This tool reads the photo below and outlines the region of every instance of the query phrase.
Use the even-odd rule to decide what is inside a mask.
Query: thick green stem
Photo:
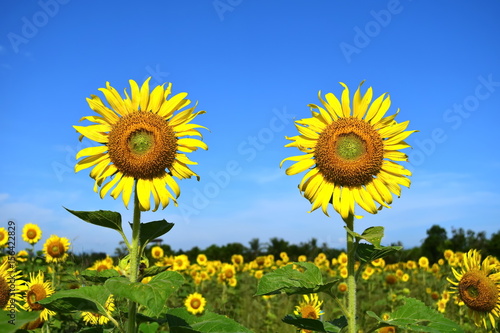
[[[345,218],[346,225],[348,229],[347,234],[347,248],[348,264],[347,262],[348,274],[347,280],[348,288],[347,292],[348,300],[348,314],[347,318],[348,324],[348,333],[357,333],[356,322],[356,315],[357,311],[356,302],[356,291],[355,268],[355,259],[356,261],[355,253],[356,247],[355,240],[353,236],[349,231],[354,232],[354,216],[350,213],[346,220]]]
[[[130,282],[137,282],[138,278],[140,258],[139,259],[140,251],[140,217],[141,213],[139,203],[137,191],[137,181],[135,181],[134,198],[134,211],[133,216],[132,235],[132,239],[130,253],[129,271],[130,277]],[[136,320],[137,304],[129,299],[128,331],[128,333],[136,333]]]

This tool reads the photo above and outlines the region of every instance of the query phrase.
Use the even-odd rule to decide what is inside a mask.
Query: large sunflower
[[[7,311],[16,310],[14,311],[19,311],[19,304],[22,299],[21,293],[27,289],[25,282],[21,280],[22,276],[22,271],[15,271],[12,267],[10,262],[6,260],[6,256],[0,264],[0,309]]]
[[[55,292],[52,287],[51,282],[44,282],[44,273],[40,271],[36,277],[34,273],[30,273],[30,280],[27,284],[27,289],[26,294],[25,305],[23,306],[24,310],[29,311],[41,311],[39,317],[43,321],[47,321],[49,315],[54,316],[55,312],[46,308],[39,304],[37,302],[50,296]]]
[[[395,114],[385,117],[391,103],[389,96],[383,94],[371,103],[373,93],[371,86],[363,96],[360,92],[362,82],[355,93],[351,109],[349,90],[345,83],[340,83],[344,88],[340,101],[331,92],[325,95],[326,101],[321,96],[321,90],[318,95],[322,105],[309,104],[313,117],[295,121],[300,135],[286,138],[292,141],[284,147],[296,147],[305,154],[284,159],[281,164],[288,160],[296,162],[286,170],[286,175],[292,175],[308,170],[299,185],[299,189],[312,204],[311,212],[320,207],[327,216],[327,208],[330,203],[344,220],[354,212],[355,203],[370,213],[375,214],[383,206],[388,207],[392,202],[392,192],[400,197],[401,191],[400,185],[410,187],[410,180],[406,177],[412,173],[394,161],[407,161],[407,156],[399,150],[410,146],[403,140],[416,131],[405,131],[410,121],[398,123],[394,120],[399,110]],[[377,208],[376,202],[381,206]]]
[[[164,209],[171,200],[176,204],[176,199],[180,194],[179,186],[172,176],[182,179],[197,175],[186,165],[194,163],[184,153],[193,152],[199,148],[208,149],[205,143],[197,139],[183,137],[187,136],[202,136],[197,129],[206,127],[189,123],[198,115],[206,111],[194,112],[196,105],[174,114],[191,103],[186,97],[188,93],[180,93],[167,99],[171,92],[171,83],[165,90],[164,85],[157,86],[150,94],[148,77],[140,89],[135,81],[130,80],[131,96],[125,91],[125,100],[107,81],[106,88],[99,89],[104,95],[110,107],[107,107],[99,97],[94,95],[87,99],[89,106],[100,116],[89,116],[81,118],[95,123],[94,125],[73,127],[81,134],[80,139],[84,136],[100,144],[98,146],[85,148],[78,152],[76,158],[86,157],[78,161],[75,167],[76,172],[93,166],[90,176],[95,180],[94,191],[99,193],[102,198],[114,187],[110,194],[115,200],[121,193],[124,204],[128,207],[135,181],[137,181],[136,189],[141,210],[146,211],[150,209],[151,193],[154,199],[154,212],[161,204]],[[109,176],[109,181],[104,183]],[[168,190],[167,185],[173,193]]]
[[[497,320],[500,316],[500,274],[498,265],[490,262],[490,257],[488,257],[481,262],[481,254],[475,250],[470,250],[464,257],[460,270],[452,269],[455,280],[448,278],[448,280],[452,285],[453,292],[457,293],[461,301],[467,306],[476,326],[481,327],[488,328],[488,321],[495,329]]]

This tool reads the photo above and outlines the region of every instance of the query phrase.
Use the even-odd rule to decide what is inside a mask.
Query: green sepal
[[[422,301],[412,298],[403,298],[405,304],[395,310],[387,320],[383,320],[371,311],[367,311],[367,315],[379,321],[379,327],[390,326],[394,326],[413,332],[445,333],[452,332],[457,333],[464,332],[462,328],[457,324],[431,308],[427,307]]]
[[[121,233],[123,233],[122,224],[121,214],[117,212],[103,210],[95,211],[74,211],[64,207],[66,210],[84,221],[92,224],[108,228],[119,231]]]
[[[321,271],[315,264],[306,262],[294,262],[264,275],[259,281],[255,296],[269,295],[282,293],[286,293],[287,295],[316,293],[331,289],[337,280],[326,283],[324,283]],[[293,267],[303,268],[300,270]]]
[[[184,279],[182,275],[174,271],[165,271],[152,278],[148,283],[134,282],[129,282],[126,278],[120,277],[112,278],[107,280],[104,285],[112,294],[118,297],[123,297],[140,304],[146,307],[147,311],[143,314],[153,317],[158,317],[161,313],[167,311],[166,302],[168,298],[172,294],[184,283]]]

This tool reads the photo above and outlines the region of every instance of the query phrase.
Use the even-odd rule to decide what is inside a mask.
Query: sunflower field
[[[330,257],[321,252],[314,257],[301,256],[291,259],[286,252],[275,255],[260,255],[246,261],[241,253],[233,253],[230,261],[212,260],[202,252],[191,258],[184,254],[175,255],[168,253],[168,246],[151,245],[147,250],[141,265],[142,277],[140,283],[146,286],[154,283],[154,274],[171,274],[173,289],[162,305],[164,316],[151,321],[144,317],[138,328],[138,332],[184,332],[178,322],[169,319],[169,314],[174,318],[193,317],[190,332],[264,332],[297,332],[297,327],[292,326],[296,317],[317,319],[325,323],[343,317],[339,307],[347,305],[347,254],[341,251],[338,256]],[[74,302],[69,298],[59,298],[60,302],[43,303],[55,293],[102,286],[110,279],[124,276],[124,270],[120,258],[109,255],[86,265],[76,256],[71,253],[71,245],[66,238],[52,235],[44,241],[42,250],[35,251],[35,245],[41,241],[42,231],[36,224],[25,224],[22,239],[31,246],[10,256],[4,237],[2,264],[0,268],[0,299],[4,317],[13,313],[10,324],[7,320],[1,324],[0,331],[5,332],[67,332],[115,332],[127,319],[127,300],[121,297],[106,296],[101,308],[91,311],[84,311],[94,301],[98,302],[98,295],[87,294],[88,304],[80,301]],[[474,324],[474,316],[461,299],[457,280],[464,277],[463,270],[470,271],[471,264],[480,257],[476,250],[467,253],[445,250],[437,262],[431,264],[427,257],[388,264],[382,257],[367,263],[358,262],[354,263],[359,274],[357,287],[360,301],[358,316],[359,332],[369,332],[364,328],[373,327],[378,320],[371,313],[379,313],[382,320],[388,320],[396,309],[409,302],[429,307],[429,316],[439,314],[459,324],[464,332],[490,332],[489,329],[478,327]],[[279,271],[298,265],[314,268],[330,287],[328,291],[301,295],[272,294],[260,296],[261,282]],[[223,324],[221,329],[203,327],[204,320],[223,323],[229,317],[232,322]],[[413,331],[388,326],[378,328],[377,332],[409,332]],[[484,268],[499,264],[497,258],[488,256],[483,263]],[[139,310],[151,305],[139,300]],[[6,235],[6,230],[2,227],[0,235]],[[304,328],[301,332],[313,332]]]

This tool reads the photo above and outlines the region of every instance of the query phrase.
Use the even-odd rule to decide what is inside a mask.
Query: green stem
[[[348,300],[348,314],[347,318],[348,324],[348,333],[357,333],[356,322],[356,315],[357,311],[356,302],[356,291],[355,268],[355,253],[356,247],[355,240],[353,236],[349,231],[354,232],[354,214],[350,214],[345,220],[346,225],[348,229],[347,234],[347,248],[348,264],[347,262],[348,274],[347,280],[348,288],[347,292]]]
[[[141,213],[140,208],[137,191],[137,179],[134,185],[134,211],[133,215],[132,236],[132,240],[130,252],[129,272],[130,276],[130,282],[137,282],[138,278],[140,257],[139,259],[140,249],[140,217]],[[136,322],[137,304],[129,299],[128,331],[128,333],[136,333]]]

